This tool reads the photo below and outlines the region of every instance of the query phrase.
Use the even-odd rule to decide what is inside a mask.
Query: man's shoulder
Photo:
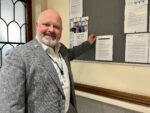
[[[35,47],[33,46],[39,45],[38,41],[35,39],[34,39],[30,41],[22,45],[21,45],[19,49],[30,48]]]
[[[37,43],[36,42],[35,40],[32,40],[24,44],[20,45],[19,45],[16,47],[12,49],[8,50],[8,52],[6,53],[13,54],[19,54],[17,55],[21,54],[25,54],[30,51],[31,51],[32,47],[33,46]]]

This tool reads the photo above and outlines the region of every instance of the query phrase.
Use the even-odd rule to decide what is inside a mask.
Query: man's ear
[[[36,28],[38,26],[38,22],[36,20],[35,26],[36,24]]]

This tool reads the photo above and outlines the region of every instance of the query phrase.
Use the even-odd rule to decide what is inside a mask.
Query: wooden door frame
[[[26,20],[27,26],[26,33],[27,31],[26,35],[27,33],[26,38],[26,42],[27,42],[33,39],[33,38],[32,34],[33,36],[32,29],[32,2],[31,1],[33,0],[26,0],[27,5],[26,3],[27,7],[26,5]]]

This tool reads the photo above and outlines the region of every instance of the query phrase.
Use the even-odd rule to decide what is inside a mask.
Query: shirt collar
[[[59,42],[55,47],[55,51],[53,50],[54,49],[46,45],[42,42],[39,40],[38,36],[36,36],[37,41],[40,43],[44,51],[45,51],[49,54],[53,56],[58,55],[60,48],[61,44]]]

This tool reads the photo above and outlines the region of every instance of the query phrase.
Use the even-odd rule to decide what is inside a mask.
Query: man
[[[62,32],[62,21],[60,16],[58,12],[52,9],[47,9],[41,13],[36,23],[36,38],[24,45],[13,49],[13,50],[6,54],[0,74],[0,113],[67,113],[69,106],[72,105],[76,110],[76,105],[74,89],[73,80],[72,74],[70,66],[70,61],[89,49],[91,44],[95,41],[96,37],[93,34],[89,36],[88,41],[84,42],[82,45],[75,47],[71,49],[67,49],[64,45],[59,42]]]

